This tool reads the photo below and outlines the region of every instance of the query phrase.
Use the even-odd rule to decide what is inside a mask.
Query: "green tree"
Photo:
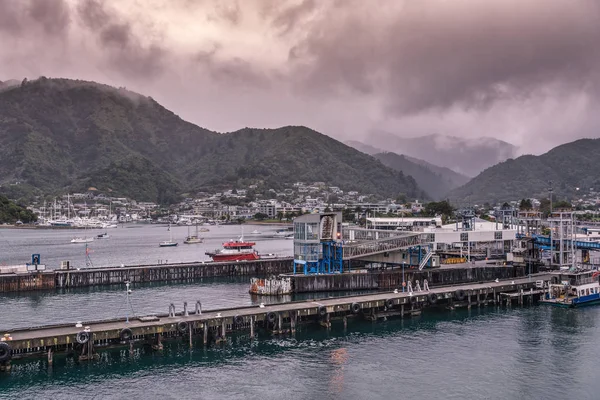
[[[37,215],[23,206],[15,204],[14,202],[3,196],[0,196],[0,223],[14,223],[19,220],[24,223],[31,223],[37,221]]]
[[[439,215],[441,215],[443,223],[453,216],[455,210],[447,200],[443,200],[445,201],[427,203],[423,209],[422,214],[424,216],[428,216],[433,217]]]
[[[455,209],[451,205],[447,200],[445,200],[438,202],[431,202],[426,204],[423,210],[423,215],[432,217],[438,215],[449,216],[453,215]]]
[[[346,222],[354,222],[355,220],[355,214],[352,210],[348,209],[344,209],[342,212],[342,220]]]
[[[268,215],[263,213],[259,213],[261,212],[254,214],[254,219],[259,220],[263,220],[268,218]]]
[[[529,210],[533,209],[533,205],[530,199],[523,199],[520,201],[519,208],[521,210]]]
[[[561,200],[556,202],[553,204],[553,212],[554,210],[563,209],[569,209],[573,208],[572,204],[569,202],[565,200]]]
[[[277,214],[277,218],[280,222],[283,219],[284,215],[285,214],[281,211],[278,211]]]

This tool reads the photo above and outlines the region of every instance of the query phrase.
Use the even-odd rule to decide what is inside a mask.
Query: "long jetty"
[[[348,318],[363,318],[374,320],[395,316],[418,315],[424,308],[441,306],[447,308],[505,304],[509,306],[515,302],[522,305],[533,300],[543,292],[536,281],[550,279],[547,275],[539,275],[510,281],[488,282],[419,289],[409,292],[397,291],[373,294],[291,302],[267,305],[241,307],[203,311],[201,303],[197,302],[193,310],[187,310],[187,303],[183,311],[176,312],[173,303],[169,307],[169,313],[126,319],[117,319],[79,324],[65,324],[12,330],[1,332],[7,340],[0,343],[0,369],[9,370],[11,359],[34,355],[47,355],[50,363],[54,353],[71,353],[81,361],[97,358],[99,349],[112,346],[129,346],[132,351],[134,344],[149,344],[154,350],[162,349],[162,339],[187,336],[191,347],[193,336],[201,336],[204,345],[226,341],[228,336],[235,331],[249,331],[250,338],[255,338],[258,329],[264,329],[271,334],[294,333],[299,323],[316,323],[327,328],[331,328],[331,321],[342,320],[346,327]]]
[[[200,262],[136,265],[130,265],[122,267],[89,268],[75,269],[58,269],[49,271],[6,274],[0,274],[0,293],[58,289],[63,288],[73,288],[130,283],[178,282],[189,282],[208,277],[253,276],[257,275],[261,276],[274,274],[289,273],[293,271],[293,259],[289,257],[278,258],[250,261],[230,262]]]

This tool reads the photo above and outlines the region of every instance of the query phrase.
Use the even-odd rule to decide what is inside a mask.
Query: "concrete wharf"
[[[127,282],[136,283],[169,282],[190,282],[204,278],[213,277],[269,275],[293,272],[293,259],[288,257],[235,262],[199,262],[160,264],[132,265],[121,267],[69,269],[59,269],[50,271],[6,274],[0,274],[0,293],[87,287],[104,285],[123,284]]]
[[[32,355],[47,354],[50,363],[54,353],[64,352],[74,354],[81,361],[97,358],[97,349],[110,346],[130,346],[131,351],[135,343],[151,345],[153,349],[161,349],[163,338],[186,337],[192,347],[192,337],[201,335],[204,345],[226,341],[229,334],[235,331],[249,331],[251,339],[255,337],[258,329],[262,328],[273,334],[294,333],[299,323],[317,323],[329,329],[332,320],[342,320],[346,326],[348,318],[359,317],[373,320],[394,316],[417,315],[425,308],[439,306],[447,308],[480,306],[491,304],[505,304],[509,306],[514,302],[523,305],[526,301],[531,302],[540,294],[535,281],[550,279],[548,274],[538,274],[530,277],[506,281],[475,283],[431,288],[423,287],[428,290],[400,291],[264,305],[202,311],[201,302],[197,302],[194,311],[188,310],[186,303],[182,312],[175,312],[175,306],[171,303],[168,314],[133,318],[128,321],[120,319],[83,323],[79,328],[74,324],[64,324],[12,330],[0,333],[9,335],[9,340],[0,343],[0,369],[9,370],[11,359]]]

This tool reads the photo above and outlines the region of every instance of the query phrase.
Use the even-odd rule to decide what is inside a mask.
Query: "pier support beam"
[[[255,335],[255,318],[256,317],[252,316],[250,318],[250,338],[253,339],[254,339]]]
[[[471,299],[472,291],[469,290],[468,293],[468,309],[471,309]]]
[[[203,324],[203,344],[206,346],[208,342],[208,325],[205,321]]]
[[[163,334],[159,333],[156,335],[155,342],[152,346],[152,349],[158,351],[163,350],[162,335]]]
[[[224,342],[226,342],[226,326],[225,319],[222,319],[221,324],[221,340]]]
[[[280,334],[284,333],[283,332],[282,325],[283,327],[283,317],[281,313],[278,313],[278,317],[277,332],[275,333]]]
[[[295,311],[291,311],[293,312],[290,312],[290,323],[291,333],[294,334],[295,334],[296,330],[297,314]]]
[[[318,323],[322,326],[328,329],[331,327],[330,318],[330,314],[328,313],[321,319],[322,320]]]
[[[93,338],[93,334],[90,333],[90,337],[87,343],[82,345],[81,350],[81,352],[78,358],[79,361],[90,361],[94,359],[95,358],[99,358],[98,354],[94,354],[95,350],[94,347]]]
[[[2,363],[0,363],[0,371],[5,372],[9,372],[11,369],[11,361],[6,361]]]

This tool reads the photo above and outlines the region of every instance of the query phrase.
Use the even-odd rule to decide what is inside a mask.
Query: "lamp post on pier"
[[[402,266],[402,292],[405,292],[405,285],[406,287],[405,278],[405,266],[406,262],[404,261],[403,261]]]

